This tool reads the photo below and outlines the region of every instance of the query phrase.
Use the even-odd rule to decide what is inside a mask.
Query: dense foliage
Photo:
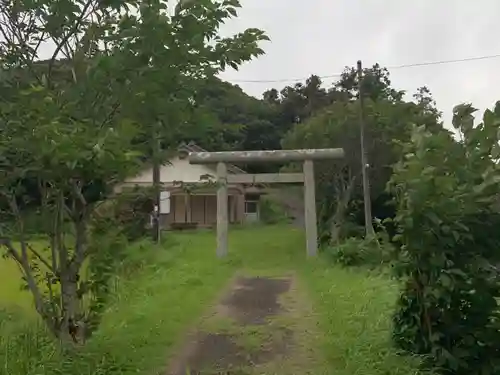
[[[398,250],[398,274],[405,280],[394,318],[394,340],[402,349],[425,355],[432,364],[447,373],[462,374],[500,374],[500,312],[498,304],[500,296],[499,272],[496,266],[500,259],[500,238],[498,231],[500,216],[498,209],[500,170],[498,163],[500,128],[500,102],[493,111],[486,111],[481,124],[474,126],[472,114],[475,110],[468,105],[456,106],[454,124],[462,139],[458,143],[446,132],[432,134],[423,127],[415,127],[410,142],[406,144],[403,158],[396,166],[389,186],[397,201]]]
[[[96,231],[104,234],[111,230],[117,230],[126,237],[128,241],[134,241],[147,236],[150,231],[151,221],[151,214],[153,210],[153,189],[150,187],[134,187],[129,189],[126,189],[104,203],[96,210],[92,224]]]
[[[295,126],[287,134],[283,141],[283,148],[317,148],[340,147],[344,149],[345,157],[342,161],[316,163],[315,174],[316,174],[319,218],[322,241],[337,243],[339,239],[349,237],[349,231],[345,223],[349,221],[363,225],[362,200],[361,157],[359,126],[360,116],[360,105],[357,99],[357,80],[351,69],[347,69],[342,78],[328,93],[323,90],[324,96],[337,94],[331,97],[330,104],[317,110],[313,115]],[[367,97],[365,101],[366,151],[368,155],[371,198],[374,203],[374,216],[381,218],[392,217],[393,213],[386,203],[391,199],[385,192],[385,186],[392,173],[392,165],[399,160],[402,154],[400,144],[409,140],[412,124],[421,125],[433,132],[443,128],[439,120],[439,114],[427,89],[422,87],[415,96],[414,101],[402,101],[402,93],[391,88],[388,72],[376,66],[365,70],[364,90]]]
[[[115,227],[92,224],[96,207],[112,196],[116,185],[138,170],[146,157],[163,158],[163,151],[177,141],[179,132],[189,133],[192,129],[187,121],[195,110],[195,97],[200,84],[228,66],[235,67],[263,53],[258,42],[268,39],[261,30],[251,28],[230,37],[219,37],[219,26],[227,19],[235,16],[240,5],[237,0],[204,0],[188,3],[181,1],[173,4],[160,0],[137,1],[123,0],[100,1],[96,0],[17,0],[3,2],[0,11],[0,59],[1,64],[0,87],[0,210],[10,221],[9,225],[0,225],[0,244],[8,257],[18,265],[34,300],[36,309],[49,330],[66,344],[81,343],[96,329],[109,287],[108,283],[113,261],[118,255],[114,240]],[[46,223],[39,230],[39,239],[46,249],[36,249],[24,223],[34,213]],[[49,59],[41,61],[41,48],[53,46]],[[112,232],[103,234],[104,227]]]

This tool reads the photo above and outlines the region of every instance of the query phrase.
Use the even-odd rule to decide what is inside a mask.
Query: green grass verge
[[[3,309],[14,309],[18,312],[22,310],[29,315],[34,316],[35,312],[32,308],[32,300],[30,292],[26,290],[22,290],[23,284],[20,277],[21,273],[20,269],[16,262],[10,258],[2,257],[4,249],[0,247],[0,276],[2,281],[2,285],[0,289],[0,311]],[[35,240],[29,243],[39,252],[44,252],[45,247],[45,243],[39,240]]]
[[[329,373],[337,375],[417,374],[415,359],[396,355],[390,344],[390,317],[396,298],[396,285],[386,277],[358,270],[352,271],[340,268],[321,258],[306,260],[303,233],[288,226],[235,228],[230,234],[230,254],[224,261],[215,257],[215,236],[213,232],[188,232],[170,235],[162,248],[141,244],[129,248],[130,259],[117,283],[117,294],[105,315],[100,331],[77,355],[66,359],[31,326],[29,330],[10,319],[5,318],[0,323],[0,374],[18,375],[57,374],[101,375],[124,374],[160,374],[188,328],[206,311],[236,270],[259,274],[278,274],[289,271],[296,271],[312,302],[318,318],[319,345],[326,361],[321,368],[329,368]]]

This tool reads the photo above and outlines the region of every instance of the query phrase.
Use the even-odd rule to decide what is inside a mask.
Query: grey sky
[[[308,0],[305,6],[293,6],[294,0],[241,0],[243,7],[238,18],[224,26],[224,33],[233,33],[248,27],[257,27],[265,30],[272,41],[263,45],[267,54],[243,66],[239,72],[231,71],[225,72],[221,77],[227,80],[270,80],[307,77],[311,74],[330,75],[341,72],[346,65],[354,66],[359,58],[365,66],[378,62],[383,66],[390,66],[440,60],[447,60],[489,55],[500,54],[500,0],[420,0],[416,1],[396,0]],[[393,70],[391,76],[394,86],[412,93],[419,87],[425,85],[431,90],[448,124],[453,106],[461,102],[470,102],[482,110],[493,105],[500,97],[500,58],[496,59]],[[279,89],[294,82],[278,83],[238,83],[247,93],[260,97],[263,91],[271,87]],[[325,79],[325,85],[330,85],[333,79]]]

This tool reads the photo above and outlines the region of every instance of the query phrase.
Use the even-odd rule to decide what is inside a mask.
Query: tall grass
[[[23,374],[29,374],[32,369],[46,362],[54,351],[55,347],[51,338],[45,333],[43,328],[26,317],[25,312],[17,309],[12,309],[8,311],[4,310],[0,311],[0,374],[12,375]]]

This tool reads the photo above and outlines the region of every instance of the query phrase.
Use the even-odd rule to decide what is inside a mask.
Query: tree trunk
[[[62,317],[62,322],[59,333],[61,341],[66,344],[77,344],[81,333],[79,332],[78,311],[79,311],[78,306],[79,304],[77,291],[78,289],[78,283],[75,276],[69,274],[69,272],[61,277],[61,281]]]
[[[341,231],[345,220],[345,214],[347,210],[348,205],[351,199],[352,192],[354,187],[355,178],[352,178],[349,183],[346,189],[344,189],[342,196],[337,199],[337,203],[335,213],[332,219],[330,234],[330,242],[332,245],[337,244],[340,240]]]
[[[342,227],[343,222],[343,218],[341,218],[335,217],[331,229],[331,237],[330,241],[331,245],[338,244],[340,240],[341,229]]]
[[[61,305],[62,309],[61,324],[59,336],[62,342],[66,344],[80,344],[84,343],[85,333],[80,306],[79,292],[80,272],[87,255],[87,218],[85,208],[76,209],[77,214],[74,215],[75,244],[74,245],[75,250],[73,255],[70,259],[66,246],[59,248],[60,254],[61,274],[60,278],[61,288]]]

